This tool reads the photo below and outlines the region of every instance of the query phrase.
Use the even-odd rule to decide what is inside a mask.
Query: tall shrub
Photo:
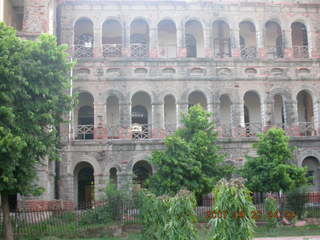
[[[210,240],[251,240],[253,236],[255,224],[254,214],[256,210],[251,198],[250,191],[243,185],[243,179],[239,178],[237,179],[233,179],[228,182],[223,179],[219,181],[214,190],[215,204],[209,223],[211,226],[211,233]]]
[[[195,214],[196,201],[194,195],[190,192],[186,190],[180,190],[174,197],[162,196],[157,197],[151,193],[145,193],[142,211],[143,219],[143,232],[142,237],[143,239],[158,240],[193,240],[198,239],[196,229],[194,225],[196,221],[196,212]]]

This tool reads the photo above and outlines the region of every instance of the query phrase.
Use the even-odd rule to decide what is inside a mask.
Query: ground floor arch
[[[307,167],[308,171],[307,174],[308,176],[312,176],[313,178],[310,182],[311,185],[310,188],[311,191],[320,191],[320,164],[319,159],[315,158],[317,157],[310,156],[308,157],[307,157],[303,160],[302,165],[303,167]]]
[[[144,188],[145,186],[145,182],[153,173],[152,167],[150,163],[144,160],[143,160],[136,162],[133,167],[133,183],[137,185],[139,185],[140,188]]]
[[[91,207],[95,199],[94,182],[94,171],[93,167],[90,163],[84,162],[80,162],[76,167],[74,171],[74,186],[75,198],[77,205],[77,207],[81,209]]]

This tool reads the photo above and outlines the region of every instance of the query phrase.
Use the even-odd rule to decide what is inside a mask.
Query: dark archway
[[[78,164],[75,170],[76,184],[77,192],[78,208],[80,209],[89,208],[92,206],[94,199],[94,170],[92,166],[88,163],[84,162]]]
[[[144,188],[145,186],[145,181],[153,174],[151,165],[146,161],[142,160],[135,163],[133,167],[133,175],[134,173],[133,181],[135,184],[139,184],[141,188]]]

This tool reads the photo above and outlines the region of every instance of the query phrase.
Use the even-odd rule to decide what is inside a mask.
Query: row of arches
[[[218,20],[213,22],[211,31],[212,39],[210,45],[213,49],[215,58],[220,58],[231,57],[232,53],[231,49],[235,47],[236,41],[240,43],[241,55],[244,58],[253,58],[257,57],[257,40],[259,35],[253,22],[247,21],[242,21],[239,25],[239,36],[233,36],[233,32],[227,22],[223,20]],[[126,33],[126,32],[119,20],[109,19],[104,22],[102,26],[102,37],[103,55],[106,57],[121,57]],[[159,22],[157,26],[157,39],[158,55],[161,57],[178,57],[177,49],[179,44],[177,27],[174,21],[166,19]],[[186,49],[186,57],[205,57],[204,34],[204,29],[202,23],[197,20],[189,20],[183,25],[184,31],[183,42]],[[139,18],[132,21],[130,25],[130,51],[132,57],[148,57],[150,45],[150,28],[146,20]],[[75,22],[74,31],[74,36],[75,54],[79,57],[93,57],[93,51],[94,39],[93,22],[88,18],[81,18]],[[280,25],[276,20],[270,20],[264,25],[263,42],[267,57],[273,58],[282,58],[284,55],[285,39],[285,34]],[[291,25],[291,31],[292,45],[295,57],[308,57],[308,34],[306,25],[301,22],[293,22]]]
[[[74,193],[75,201],[80,209],[91,207],[93,202],[95,199],[95,173],[94,166],[88,162],[84,161],[77,164],[73,172],[74,178]],[[153,172],[153,168],[149,162],[144,160],[136,162],[131,169],[132,173],[132,183],[142,188],[146,185],[144,185],[148,177],[152,176]],[[119,176],[119,169],[116,167],[111,167],[108,172],[109,177],[108,182],[118,187]]]
[[[155,120],[159,119],[153,119],[155,110],[152,101],[151,97],[147,92],[139,91],[132,96],[130,104],[131,108],[128,112],[122,113],[130,117],[131,125],[137,124],[143,127],[142,131],[147,139],[153,127],[160,127],[174,132],[177,127],[179,119],[179,113],[182,109],[181,104],[179,105],[175,96],[171,94],[165,95],[162,104],[159,118],[163,118],[163,126],[152,126]],[[186,110],[192,106],[198,104],[208,111],[215,111],[218,125],[226,129],[230,129],[241,124],[241,122],[234,122],[234,115],[233,111],[234,105],[230,95],[224,94],[217,100],[218,108],[213,109],[205,94],[199,90],[189,92],[187,97]],[[258,93],[254,91],[247,91],[243,97],[243,115],[242,124],[247,128],[248,134],[255,134],[262,131],[264,126],[263,117],[266,111],[262,100]],[[297,107],[297,120],[302,128],[311,131],[314,129],[315,120],[314,118],[316,109],[315,100],[311,93],[307,90],[302,90],[296,95]],[[121,122],[121,106],[119,96],[115,95],[111,95],[106,99],[105,108],[105,125],[110,131],[109,137],[119,137],[119,127],[124,124]],[[94,102],[93,96],[88,92],[81,92],[79,95],[79,104],[75,111],[76,125],[81,126],[89,126],[93,129],[95,125]],[[276,125],[283,128],[287,125],[292,123],[290,119],[292,109],[287,106],[288,96],[279,93],[274,95],[272,101],[272,109],[271,124]],[[94,138],[93,131],[77,135],[81,139],[90,139]],[[310,135],[313,133],[304,133]]]
[[[90,207],[91,203],[95,200],[95,180],[94,167],[88,162],[81,162],[76,165],[74,172],[75,200],[77,203],[79,208],[83,208]],[[136,162],[133,166],[131,170],[132,176],[132,183],[139,186],[141,188],[145,187],[145,182],[149,177],[153,175],[153,169],[151,165],[147,160],[141,160]],[[310,183],[310,191],[320,191],[320,161],[314,156],[308,156],[302,160],[301,165],[308,168],[308,176],[312,176],[314,178]],[[120,180],[118,174],[119,176],[119,169],[116,167],[111,167],[108,172],[109,176],[108,175],[109,179],[107,184],[111,183],[117,186]]]

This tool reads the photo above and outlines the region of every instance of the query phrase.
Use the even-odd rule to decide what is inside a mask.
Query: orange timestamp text
[[[293,219],[296,215],[293,211],[287,210],[285,210],[282,215],[278,209],[274,212],[270,211],[266,213],[263,213],[263,212],[259,210],[253,211],[251,213],[247,213],[243,211],[230,212],[226,211],[221,211],[213,210],[211,211],[207,211],[207,215],[206,217],[207,219],[212,218],[224,218],[224,219],[230,216],[235,219],[249,217],[254,219],[257,220],[267,217],[270,219],[272,218],[276,218],[280,219],[285,218],[289,220]]]

